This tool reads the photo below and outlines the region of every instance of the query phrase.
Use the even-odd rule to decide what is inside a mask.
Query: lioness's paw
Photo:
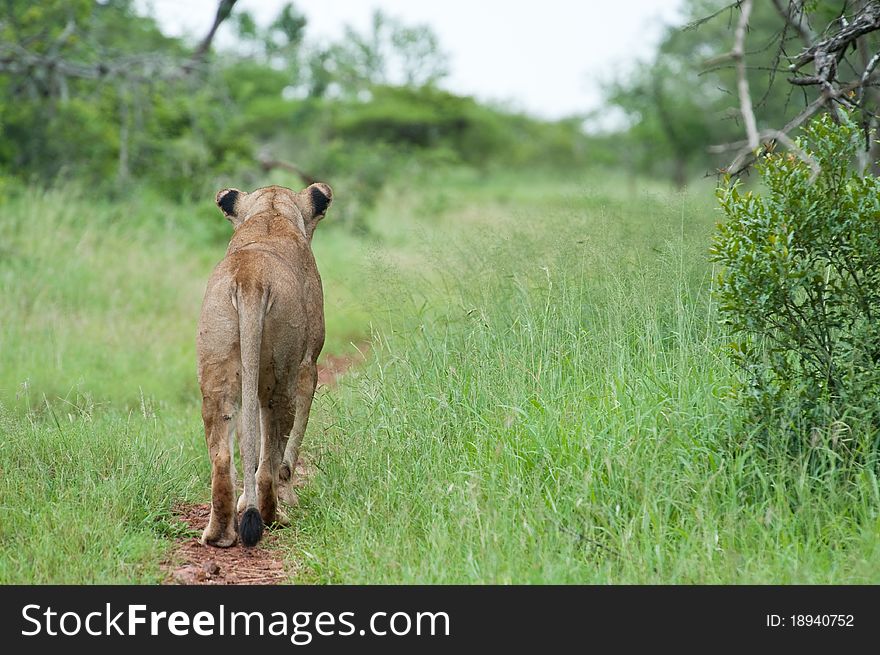
[[[277,507],[275,516],[274,525],[280,527],[286,527],[290,525],[290,520],[288,515],[281,509]]]
[[[291,483],[278,485],[278,499],[294,507],[298,505],[298,496]]]
[[[200,541],[203,545],[207,545],[215,547],[225,548],[230,547],[235,544],[237,536],[234,530],[228,530],[224,533],[217,530],[212,530],[210,524],[204,531],[201,537]]]

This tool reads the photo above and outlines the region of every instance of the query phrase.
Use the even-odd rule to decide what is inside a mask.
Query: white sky
[[[438,36],[441,46],[450,56],[450,75],[440,85],[453,92],[475,96],[482,100],[501,101],[513,108],[551,119],[597,109],[601,100],[600,82],[627,68],[636,57],[650,56],[664,24],[676,23],[681,0],[502,0],[294,0],[295,7],[307,17],[306,38],[310,41],[339,37],[345,24],[365,32],[375,8],[408,24],[427,23]],[[138,6],[155,15],[166,33],[202,38],[212,23],[218,0],[138,0]],[[259,24],[266,25],[277,15],[286,0],[239,0],[234,11],[248,10]],[[217,36],[219,45],[233,41],[231,25],[224,25]]]

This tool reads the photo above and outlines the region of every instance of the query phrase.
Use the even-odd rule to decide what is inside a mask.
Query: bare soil
[[[212,584],[226,585],[233,584],[277,584],[285,582],[288,576],[277,548],[273,548],[276,536],[269,530],[255,548],[244,548],[239,543],[229,548],[216,548],[200,544],[197,535],[178,542],[170,559],[164,567],[167,574],[165,584],[182,584],[189,585]],[[179,517],[191,529],[200,534],[207,524],[210,512],[210,505],[205,503],[194,505],[182,505],[174,509]]]
[[[335,386],[338,379],[353,367],[364,362],[369,349],[369,343],[365,342],[358,345],[357,354],[345,354],[341,355],[329,354],[324,355],[318,365],[318,387],[324,386],[331,387]]]
[[[178,539],[171,554],[162,567],[165,574],[164,584],[203,585],[265,585],[286,583],[295,573],[289,564],[285,565],[282,552],[278,547],[275,529],[268,528],[257,547],[245,548],[239,542],[229,548],[218,548],[202,545],[199,541],[199,537],[206,526],[210,515],[210,503],[195,504],[180,504],[174,508],[174,513],[194,535]],[[367,349],[363,344],[358,355],[324,355],[318,367],[318,386],[334,387],[341,376],[354,366],[363,362]],[[306,458],[301,458],[291,482],[294,488],[302,487],[307,483],[314,469]]]

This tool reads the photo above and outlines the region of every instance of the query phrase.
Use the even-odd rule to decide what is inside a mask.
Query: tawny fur
[[[237,535],[234,498],[235,478],[233,434],[237,431],[243,469],[244,490],[239,510],[258,508],[262,523],[287,522],[278,505],[279,486],[290,479],[298,457],[317,380],[316,363],[325,339],[322,284],[311,249],[311,237],[333,196],[329,186],[317,183],[298,193],[277,185],[246,193],[230,188],[217,193],[217,204],[235,228],[224,259],[215,268],[207,285],[199,322],[197,342],[198,374],[203,400],[202,412],[212,469],[212,507],[209,523],[201,538],[202,543],[223,547],[234,545]],[[253,511],[242,524],[242,543],[253,546],[262,534],[262,524],[256,525]]]

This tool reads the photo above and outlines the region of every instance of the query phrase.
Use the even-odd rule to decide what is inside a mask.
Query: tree
[[[726,171],[738,175],[754,162],[759,152],[759,141],[780,142],[803,156],[788,134],[819,112],[826,110],[836,116],[838,104],[856,112],[863,131],[864,145],[860,158],[863,164],[877,161],[877,144],[870,136],[877,123],[878,104],[876,67],[880,60],[877,33],[880,28],[880,0],[864,0],[854,3],[842,2],[808,3],[803,0],[789,0],[786,5],[780,0],[773,1],[780,25],[778,34],[771,43],[776,53],[776,62],[787,61],[788,82],[795,87],[815,89],[814,96],[798,114],[783,124],[779,121],[771,128],[759,132],[750,93],[744,53],[746,34],[751,24],[752,0],[738,0],[727,7],[740,11],[733,48],[727,57],[735,62],[740,114],[746,127],[746,139],[735,146],[740,150]],[[788,56],[786,35],[796,33],[803,47],[796,54]],[[815,24],[827,26],[818,33],[811,27]],[[701,20],[704,24],[721,12],[717,12]],[[803,72],[809,64],[813,73]]]
[[[690,0],[684,6],[685,26],[668,27],[665,31],[653,60],[636,62],[630,71],[606,86],[606,94],[610,104],[622,110],[630,121],[630,127],[621,135],[640,170],[653,173],[668,172],[679,187],[691,174],[709,172],[730,161],[729,147],[708,150],[710,146],[742,140],[742,115],[736,110],[738,77],[728,55],[737,23],[722,20],[715,1]],[[787,45],[798,38],[795,33],[780,35],[780,17],[772,5],[760,2],[751,13],[747,35],[754,48],[744,48],[741,64],[753,96],[754,111],[760,124],[777,124],[803,107],[803,100],[774,84],[778,71],[777,52],[768,46],[781,38]],[[708,21],[704,18],[714,10],[716,16]]]
[[[668,171],[674,184],[681,189],[687,182],[690,162],[704,160],[705,144],[711,139],[712,129],[711,118],[697,96],[678,92],[688,81],[691,71],[674,58],[660,55],[651,64],[639,69],[626,81],[613,84],[606,89],[611,103],[622,109],[633,124],[626,133],[627,147],[620,149],[635,153],[633,164],[642,171],[658,174]]]
[[[314,52],[309,63],[312,78],[310,89],[313,96],[319,97],[332,89],[339,95],[347,97],[364,97],[375,86],[402,86],[417,88],[434,85],[448,74],[447,54],[441,50],[438,38],[427,25],[407,26],[377,10],[373,15],[370,31],[363,35],[347,25],[342,40]]]
[[[236,0],[221,0],[211,29],[194,50],[181,41],[164,36],[153,19],[136,15],[131,0],[110,0],[102,4],[88,0],[32,2],[10,0],[0,7],[0,98],[0,122],[4,130],[4,143],[0,151],[0,166],[23,175],[51,179],[74,166],[92,181],[127,180],[134,171],[152,169],[157,161],[166,158],[185,167],[171,178],[180,181],[180,175],[217,155],[208,128],[195,139],[187,133],[198,127],[192,119],[194,106],[213,92],[193,78],[204,71],[205,60],[218,26],[229,16]],[[173,135],[159,146],[151,129]],[[175,87],[187,87],[187,92],[177,93]],[[226,150],[234,153],[234,142]]]

